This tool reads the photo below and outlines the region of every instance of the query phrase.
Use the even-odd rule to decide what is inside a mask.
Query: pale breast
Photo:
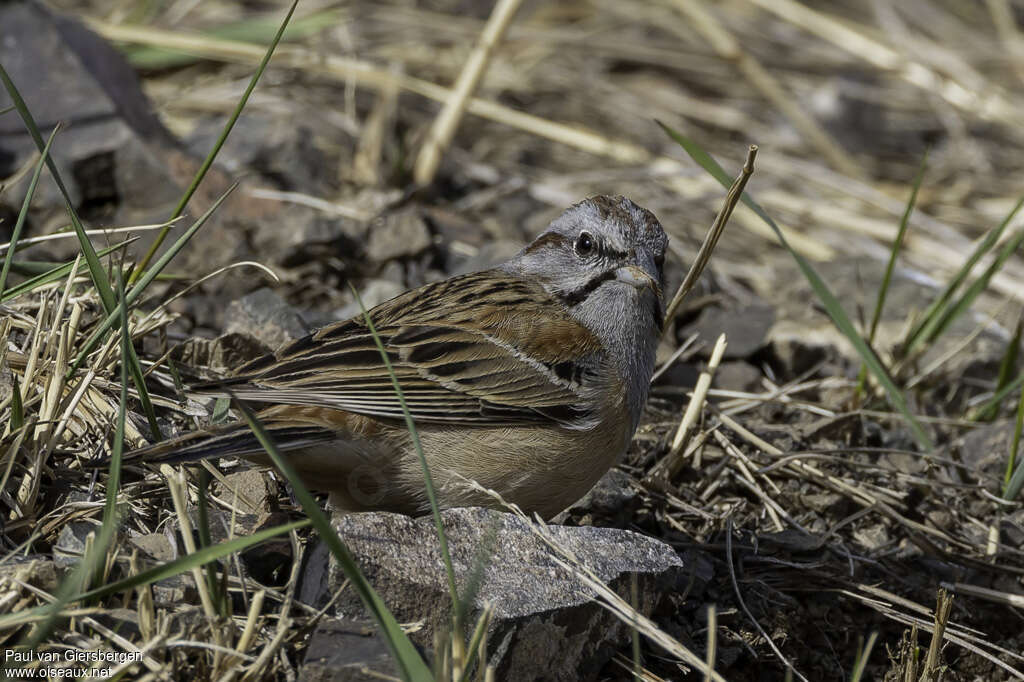
[[[497,492],[508,502],[516,504],[528,512],[537,512],[546,518],[553,516],[583,496],[626,451],[633,432],[621,404],[605,411],[595,427],[584,431],[553,426],[537,427],[484,427],[454,431],[430,428],[421,430],[421,438],[443,506],[497,506],[493,498],[472,488],[462,478],[467,478]],[[410,487],[423,484],[419,465],[405,469]]]

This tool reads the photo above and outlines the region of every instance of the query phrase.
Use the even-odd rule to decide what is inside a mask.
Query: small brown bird
[[[627,449],[647,398],[663,316],[663,264],[667,238],[656,216],[625,198],[597,196],[573,205],[515,257],[494,269],[459,276],[413,289],[368,311],[412,413],[442,506],[494,505],[493,499],[466,485],[463,476],[498,492],[507,500],[549,518],[582,497]],[[329,491],[333,505],[348,510],[386,510],[418,515],[429,510],[421,468],[389,375],[366,322],[359,316],[332,324],[240,368],[231,378],[194,387],[195,394],[226,395],[270,405],[256,415],[311,489]],[[234,455],[265,465],[269,458],[244,422],[210,428],[136,451],[128,457],[155,463],[174,463]]]

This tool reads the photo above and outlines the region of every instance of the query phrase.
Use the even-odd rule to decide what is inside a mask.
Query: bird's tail
[[[261,455],[265,453],[265,449],[245,422],[237,422],[212,427],[131,451],[125,455],[124,463],[176,464],[192,462],[210,458]],[[291,450],[329,441],[336,436],[333,431],[323,427],[286,421],[260,420],[272,441],[279,450]],[[109,458],[90,463],[94,466],[104,466],[109,462]]]

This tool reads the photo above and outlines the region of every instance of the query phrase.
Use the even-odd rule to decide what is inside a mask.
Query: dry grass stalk
[[[744,600],[736,577],[734,561],[732,555],[732,544],[733,530],[731,517],[727,520],[726,535],[726,556],[731,581],[738,604],[747,617],[783,664],[786,670],[805,682],[809,682],[793,665],[777,646],[774,641],[763,628],[758,621],[751,613]]]
[[[751,0],[758,6],[838,47],[884,71],[893,71],[908,83],[927,93],[935,93],[955,107],[968,111],[984,120],[1005,124],[1008,131],[1020,131],[1024,126],[1023,105],[1010,99],[1000,89],[987,84],[981,90],[973,90],[921,63],[907,58],[889,46],[867,36],[844,22],[793,0]]]
[[[700,658],[653,622],[638,611],[604,583],[568,549],[559,544],[547,530],[543,522],[528,516],[518,507],[505,501],[497,491],[485,488],[475,481],[460,477],[467,486],[487,494],[499,502],[505,508],[526,523],[531,532],[539,538],[552,552],[551,558],[558,565],[573,575],[594,593],[596,601],[627,625],[635,628],[653,643],[703,673],[706,679],[716,682],[724,682],[724,678],[712,669],[708,668],[704,659]]]
[[[755,57],[744,49],[741,44],[704,5],[702,0],[672,0],[671,4],[682,12],[690,19],[692,27],[699,31],[721,57],[736,67],[754,88],[767,98],[822,155],[835,169],[850,177],[863,178],[866,174],[799,103],[797,99],[783,87]]]
[[[927,679],[940,680],[942,676],[940,671],[942,642],[952,606],[953,598],[945,589],[940,589],[938,593],[934,617],[934,628],[930,645],[927,653],[921,675]]]
[[[753,165],[758,149],[752,144],[748,149],[744,165],[728,191],[722,207],[719,211],[684,279],[666,309],[663,333],[672,328],[672,323],[679,306],[685,297],[697,282],[710,259],[727,223],[742,195],[745,187],[754,169]]]
[[[498,0],[493,9],[476,45],[465,62],[449,97],[431,126],[414,165],[413,178],[416,185],[425,186],[432,182],[443,153],[453,138],[472,94],[476,89],[486,71],[496,49],[522,0]]]
[[[374,106],[364,121],[360,133],[357,150],[351,164],[351,175],[354,182],[370,186],[377,186],[382,181],[380,168],[384,145],[394,120],[398,101],[399,90],[397,80],[390,85],[380,89]],[[347,163],[343,163],[340,174],[344,178],[349,172]],[[368,220],[373,216],[367,215],[357,219]],[[395,66],[391,69],[395,72],[399,68]]]
[[[639,145],[605,136],[581,126],[570,126],[518,111],[489,100],[471,98],[466,101],[466,112],[596,155],[609,158],[621,164],[647,166],[648,173],[685,198],[693,196],[695,180],[682,177],[685,167],[676,159],[652,154]],[[312,73],[343,79],[353,79],[360,85],[380,90],[397,87],[442,103],[452,96],[451,90],[422,79],[389,71],[360,60],[323,54],[292,45],[280,45],[276,52],[273,66],[285,65]],[[121,26],[91,19],[88,26],[110,40],[131,42],[174,50],[209,58],[250,65],[259,63],[265,51],[264,46],[143,27]],[[781,225],[782,230],[793,249],[813,260],[829,260],[835,251],[820,241]],[[744,228],[761,237],[775,241],[776,237],[769,227],[749,209],[740,206],[735,218]]]
[[[712,352],[706,368],[699,376],[691,398],[671,444],[669,451],[659,464],[653,468],[648,477],[649,482],[660,479],[670,480],[677,474],[684,464],[683,458],[679,456],[687,444],[706,399],[708,389],[715,371],[720,363],[727,345],[726,337],[722,333],[717,340]]]

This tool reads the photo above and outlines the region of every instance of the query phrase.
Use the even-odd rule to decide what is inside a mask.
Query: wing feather
[[[414,420],[424,423],[458,422],[487,425],[529,422],[552,422],[579,426],[594,409],[585,379],[605,359],[596,338],[538,286],[495,269],[434,283],[406,293],[369,311]],[[235,377],[195,388],[205,393],[230,393],[254,401],[333,408],[385,419],[400,419],[403,412],[373,336],[362,318],[353,318],[321,329],[241,368]]]

